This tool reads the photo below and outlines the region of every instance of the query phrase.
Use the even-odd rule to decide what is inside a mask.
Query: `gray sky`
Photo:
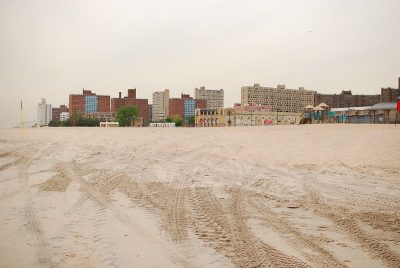
[[[37,104],[43,96],[54,106],[68,103],[68,94],[81,92],[82,88],[94,90],[98,94],[117,96],[119,90],[126,94],[126,89],[136,87],[138,97],[151,99],[152,92],[170,88],[173,96],[179,96],[181,92],[194,94],[194,88],[204,85],[208,88],[225,90],[225,107],[240,101],[240,87],[257,83],[267,86],[275,86],[282,83],[291,88],[303,87],[323,93],[339,93],[343,88],[359,94],[378,94],[383,86],[397,87],[397,79],[400,75],[400,0],[330,0],[286,0],[264,1],[244,0],[154,1],[112,0],[108,1],[10,0],[0,0],[0,88],[2,95],[0,105],[0,127],[14,127],[19,119],[19,99],[24,100],[24,116],[26,120],[35,120]]]

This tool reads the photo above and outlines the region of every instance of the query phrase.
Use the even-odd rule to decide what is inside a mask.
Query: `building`
[[[206,100],[202,100],[194,99],[189,94],[185,94],[181,93],[181,98],[171,98],[169,101],[169,117],[175,117],[184,120],[185,125],[186,124],[188,123],[187,119],[189,118],[187,117],[195,116],[195,110],[196,108],[205,109],[207,105],[207,101]]]
[[[64,121],[68,120],[69,118],[69,112],[61,112],[59,117],[59,121],[63,122]]]
[[[389,87],[387,88],[381,88],[381,102],[397,102],[398,98],[399,96],[400,98],[400,76],[398,79],[398,87],[397,89]]]
[[[353,123],[358,124],[362,123],[373,124],[380,124],[395,123],[396,119],[396,102],[382,102],[370,106],[360,107],[338,108],[333,108],[329,111],[333,114],[333,123]]]
[[[172,118],[179,118],[183,120],[184,118],[184,105],[185,99],[181,98],[170,98],[169,101],[169,109],[168,116]]]
[[[220,127],[225,126],[225,123],[224,108],[210,109],[202,109],[196,108],[195,111],[195,126],[198,127]]]
[[[38,104],[37,109],[37,126],[47,126],[52,119],[52,105],[50,104],[46,104],[46,99],[42,97],[41,101],[42,102]]]
[[[68,107],[65,105],[60,105],[60,107],[58,108],[52,108],[52,120],[57,121],[61,121],[60,118],[60,114],[64,112],[64,113],[67,112],[68,114],[69,110]]]
[[[148,106],[148,111],[149,119],[153,120],[152,119],[153,117],[152,116],[153,112],[152,114],[153,106],[154,105],[150,104]]]
[[[128,96],[123,97],[122,99],[121,92],[119,92],[119,97],[117,98],[112,98],[111,101],[111,112],[116,113],[120,107],[131,106],[133,105],[138,107],[138,115],[141,119],[140,120],[136,120],[135,122],[135,126],[140,123],[136,123],[136,122],[140,122],[142,126],[146,125],[149,121],[149,108],[148,99],[137,99],[136,96],[136,88],[134,89],[128,89]]]
[[[97,95],[91,91],[83,89],[82,95],[78,94],[69,94],[69,113],[72,115],[75,111],[79,111],[81,113],[85,113],[106,112],[110,112],[110,96],[102,95]]]
[[[271,106],[273,111],[288,112],[294,113],[301,112],[305,106],[314,104],[314,95],[317,93],[314,91],[306,90],[302,87],[299,87],[299,89],[287,89],[285,85],[279,85],[275,88],[269,87],[263,87],[258,84],[254,84],[253,86],[247,86],[241,87],[241,105],[262,105]]]
[[[242,126],[256,126],[279,125],[283,125],[298,124],[301,119],[302,113],[272,111],[271,106],[253,105],[250,106],[246,105],[235,104],[233,108],[205,109],[195,109],[195,121],[197,127]]]
[[[370,106],[380,102],[381,100],[381,95],[378,94],[374,95],[353,95],[351,91],[346,91],[342,90],[341,94],[315,94],[314,101],[314,106],[316,106],[320,103],[326,103],[329,107],[334,108],[359,107],[366,106]]]
[[[290,125],[297,124],[301,121],[302,113],[300,112],[282,112],[278,110],[273,110],[272,106],[266,105],[238,105],[236,104],[233,108],[233,122],[234,126],[256,126],[279,125]]]
[[[204,100],[206,100],[207,105],[206,109],[217,109],[223,107],[224,107],[224,91],[223,89],[217,90],[211,90],[207,89],[203,86],[199,88],[195,88],[195,99]]]
[[[159,122],[164,120],[168,117],[169,113],[169,89],[165,89],[164,92],[155,92],[153,93],[152,106],[152,117],[151,117],[153,122]]]

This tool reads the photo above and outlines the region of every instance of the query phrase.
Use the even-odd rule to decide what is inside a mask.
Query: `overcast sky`
[[[97,93],[117,97],[119,90],[125,95],[128,88],[137,88],[137,97],[151,99],[153,92],[169,88],[173,97],[178,97],[182,92],[194,95],[194,87],[205,86],[210,89],[225,89],[225,106],[231,106],[235,102],[240,102],[240,87],[257,83],[266,86],[285,84],[290,88],[304,87],[323,93],[339,93],[344,89],[360,94],[380,94],[380,88],[388,86],[397,87],[397,80],[400,75],[400,0],[394,0],[330,0],[288,0],[262,1],[244,0],[154,1],[112,0],[108,1],[0,0],[0,127],[14,127],[19,121],[19,99],[24,101],[24,116],[26,120],[36,120],[37,104],[43,96],[54,106],[68,103],[68,94],[81,92],[83,88],[92,90]]]

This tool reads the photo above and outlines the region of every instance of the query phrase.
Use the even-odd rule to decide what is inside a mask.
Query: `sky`
[[[257,83],[267,87],[285,83],[287,88],[303,87],[323,93],[339,93],[343,90],[352,90],[353,94],[380,94],[380,87],[397,87],[400,74],[400,0],[272,0],[268,1],[242,0],[145,0],[141,1],[127,0],[9,0],[0,0],[0,127],[15,127],[20,119],[19,103],[21,99],[24,104],[24,121],[36,120],[37,105],[44,97],[53,107],[68,103],[68,95],[81,93],[83,88],[91,90],[100,95],[118,96],[119,91],[126,96],[128,88],[136,88],[138,98],[148,98],[151,104],[152,93],[168,88],[173,98],[183,93],[194,95],[194,88],[202,86],[211,89],[225,89],[225,106],[231,106],[236,102],[240,102],[240,87]]]

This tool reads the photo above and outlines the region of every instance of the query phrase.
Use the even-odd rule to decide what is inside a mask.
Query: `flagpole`
[[[20,100],[20,120],[21,136],[23,142],[24,140],[24,134],[23,119],[23,109],[22,100]]]

